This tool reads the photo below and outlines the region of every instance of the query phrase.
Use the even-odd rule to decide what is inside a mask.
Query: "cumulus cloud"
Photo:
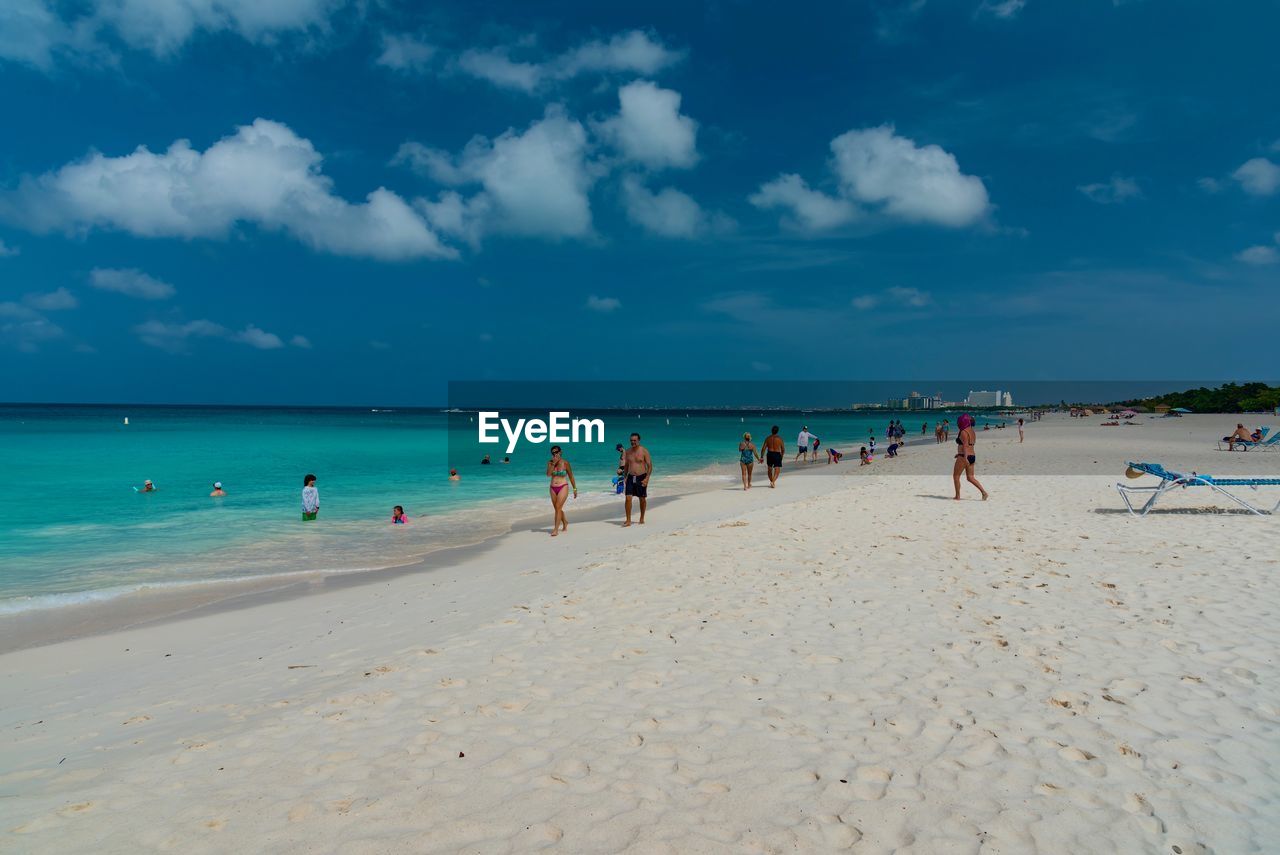
[[[243,344],[259,349],[268,350],[279,349],[285,346],[280,337],[264,330],[251,323],[239,331],[231,330],[221,324],[205,319],[182,322],[157,320],[153,319],[133,327],[134,332],[144,344],[172,353],[186,353],[191,341],[198,339],[216,339]],[[298,335],[293,342],[297,347],[297,339],[306,339]]]
[[[442,184],[459,186],[478,185],[480,189],[467,198],[457,191],[445,191],[435,201],[419,200],[416,207],[431,225],[443,233],[475,242],[489,232],[558,238],[583,237],[592,234],[592,218],[588,193],[597,176],[586,160],[588,137],[582,125],[554,106],[522,133],[512,128],[493,140],[476,136],[456,156],[412,142],[402,145],[393,163],[403,163]]]
[[[55,231],[86,232],[94,228],[113,229],[144,237],[215,238],[226,237],[237,223],[252,223],[263,229],[285,232],[315,249],[336,254],[391,260],[425,257],[454,257],[457,252],[442,243],[423,218],[399,196],[381,186],[367,195],[365,202],[355,205],[334,194],[331,180],[320,172],[322,158],[311,143],[280,123],[259,118],[200,152],[186,140],[175,141],[164,153],[153,153],[142,145],[130,154],[112,158],[96,152],[42,176],[23,176],[16,191],[0,194],[0,217],[39,232]]]
[[[726,231],[732,228],[732,222],[722,215],[709,216],[693,198],[675,188],[667,187],[655,193],[647,188],[638,176],[628,175],[622,181],[623,202],[629,220],[658,235],[675,238],[691,238],[700,236],[710,231]]]
[[[411,34],[388,34],[382,36],[382,51],[375,61],[377,65],[401,72],[412,73],[420,73],[428,66],[436,51],[434,46]]]
[[[279,0],[270,3],[259,0],[95,0],[74,4],[45,0],[7,0],[0,4],[0,57],[49,71],[58,56],[108,55],[107,36],[131,48],[162,57],[173,55],[198,32],[214,33],[230,32],[254,43],[270,43],[286,33],[323,28],[332,14],[344,4],[344,0]]]
[[[250,323],[241,331],[230,336],[231,340],[260,349],[277,349],[285,347],[284,343],[279,336],[265,331]]]
[[[140,299],[153,300],[163,300],[172,297],[176,292],[174,286],[168,283],[154,278],[135,268],[123,269],[114,269],[94,268],[90,274],[90,285],[97,289],[113,292]]]
[[[1001,19],[1010,19],[1016,16],[1026,5],[1026,0],[983,0],[977,10],[977,14],[988,14]]]
[[[15,302],[0,302],[0,343],[22,352],[31,353],[37,352],[42,344],[64,337],[65,333],[61,328],[30,306]]]
[[[797,174],[784,174],[775,179],[762,185],[748,200],[754,206],[761,209],[781,208],[787,212],[784,225],[804,231],[821,231],[837,227],[855,219],[860,214],[855,205],[847,199],[834,197],[813,189]]]
[[[603,313],[610,313],[621,307],[621,302],[617,298],[611,297],[602,297],[592,294],[587,298],[586,307],[591,310]]]
[[[624,157],[653,169],[693,167],[698,158],[696,147],[697,122],[680,113],[681,95],[675,91],[661,88],[648,81],[634,81],[619,89],[620,112],[598,124],[597,131],[601,137],[618,148]]]
[[[792,225],[814,231],[835,227],[852,219],[862,208],[901,220],[953,227],[970,226],[983,220],[990,210],[986,188],[978,177],[963,174],[954,156],[936,145],[917,146],[913,140],[897,135],[889,125],[843,133],[831,142],[830,170],[838,186],[839,198],[810,189],[800,176],[785,174],[763,186],[749,200],[759,208],[781,207],[790,211]]]
[[[292,337],[289,342],[290,345],[302,349],[312,349],[312,342],[305,336],[299,334]]]
[[[1236,255],[1236,259],[1249,264],[1261,266],[1275,264],[1280,261],[1280,255],[1274,247],[1262,245],[1258,245],[1245,249]]]
[[[456,61],[459,71],[499,87],[529,93],[556,81],[561,81],[586,73],[632,73],[652,75],[679,61],[684,54],[667,47],[655,37],[639,30],[616,35],[607,41],[589,41],[558,56],[540,62],[511,59],[512,48],[500,47],[483,50],[475,49],[464,52]]]
[[[78,298],[64,287],[60,287],[53,292],[39,293],[31,293],[24,296],[23,303],[31,308],[41,311],[57,311],[73,309],[79,305]]]
[[[2,240],[0,240],[0,258],[16,256],[20,254],[19,248],[9,246]]]
[[[1252,158],[1240,166],[1232,175],[1246,193],[1253,195],[1268,196],[1276,192],[1280,185],[1280,167],[1266,158]]]
[[[932,304],[933,300],[929,293],[913,287],[891,287],[882,293],[873,295],[861,295],[851,300],[851,305],[860,310],[867,310],[878,307],[899,308],[924,308]]]
[[[1092,201],[1102,204],[1114,204],[1142,196],[1142,191],[1135,179],[1115,175],[1109,181],[1080,185],[1077,189]]]

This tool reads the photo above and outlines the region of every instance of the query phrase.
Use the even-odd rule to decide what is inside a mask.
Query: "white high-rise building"
[[[1007,407],[1013,407],[1014,405],[1012,397],[1010,391],[1005,391],[1003,394],[1002,406]]]
[[[970,390],[964,403],[969,406],[980,407],[992,407],[1001,405],[1002,398],[999,390],[994,391],[982,390],[976,391]]]

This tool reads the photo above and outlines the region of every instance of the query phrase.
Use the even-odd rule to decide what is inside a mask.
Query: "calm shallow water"
[[[546,445],[521,444],[509,464],[477,465],[483,452],[500,462],[506,446],[478,446],[469,418],[423,410],[0,406],[0,612],[103,598],[141,587],[321,571],[357,571],[405,563],[435,548],[473,541],[504,531],[513,519],[547,512]],[[612,446],[636,429],[656,460],[655,488],[662,490],[662,479],[676,474],[686,488],[701,480],[723,480],[726,476],[704,471],[715,463],[733,465],[741,432],[750,429],[758,444],[776,422],[791,449],[802,422],[821,437],[865,437],[873,428],[881,445],[889,414],[613,412],[605,413],[606,443],[566,446],[585,504],[617,501],[610,482],[618,456]],[[316,473],[323,506],[317,523],[300,523],[302,475]],[[390,526],[390,510],[404,504],[411,524]],[[919,435],[922,413],[903,416],[910,435]],[[159,491],[141,495],[132,488],[150,478]],[[214,480],[222,480],[227,498],[208,498]],[[462,482],[447,481],[450,464],[461,470]]]

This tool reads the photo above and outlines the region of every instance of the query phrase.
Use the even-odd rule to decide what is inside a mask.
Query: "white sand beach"
[[[1145,519],[1128,516],[1114,488],[1130,458],[1214,474],[1280,474],[1280,453],[1215,451],[1236,417],[1192,416],[1114,428],[1056,416],[1029,425],[1024,445],[1014,429],[979,433],[978,474],[993,498],[951,501],[951,445],[912,447],[901,458],[859,468],[856,453],[798,478],[789,464],[778,488],[742,492],[728,468],[723,488],[655,503],[645,527],[620,528],[620,512],[607,521],[573,523],[564,537],[523,529],[454,566],[198,612],[192,616],[0,655],[5,690],[0,717],[0,849],[11,852],[575,852],[1243,853],[1273,851],[1280,836],[1280,519],[1242,514],[1204,490],[1180,491]]]

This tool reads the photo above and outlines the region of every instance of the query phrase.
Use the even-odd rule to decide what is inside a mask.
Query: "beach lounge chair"
[[[1269,436],[1270,427],[1261,427],[1261,439],[1257,442],[1236,439],[1233,443],[1222,440],[1217,442],[1218,450],[1237,450],[1246,451],[1256,448],[1273,449],[1280,448],[1277,444],[1280,439],[1280,431]]]
[[[1280,487],[1280,477],[1250,478],[1218,478],[1193,472],[1188,475],[1167,470],[1161,464],[1129,462],[1126,476],[1139,478],[1143,473],[1158,478],[1160,483],[1154,486],[1136,487],[1117,482],[1117,489],[1131,514],[1145,516],[1163,495],[1175,488],[1207,487],[1253,513],[1259,515],[1275,514],[1280,508],[1280,500],[1269,510],[1252,505],[1231,492],[1227,488],[1249,488],[1255,490],[1260,487]],[[1130,493],[1149,493],[1149,499],[1136,509],[1130,499]]]

